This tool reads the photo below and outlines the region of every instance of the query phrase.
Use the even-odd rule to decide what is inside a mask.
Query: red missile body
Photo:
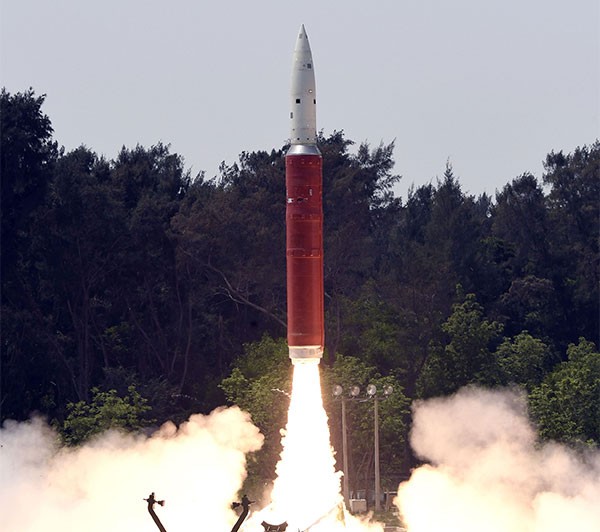
[[[322,181],[322,157],[316,145],[316,91],[312,56],[305,29],[302,25],[296,44],[292,77],[291,104],[291,146],[286,155],[286,242],[288,337],[289,355],[293,362],[304,361],[318,361],[322,357],[324,342],[323,236]]]
[[[322,174],[322,155],[295,155],[287,154],[286,159],[286,180],[287,198],[286,221],[287,277],[288,340],[291,358],[321,358],[324,340],[323,254]]]

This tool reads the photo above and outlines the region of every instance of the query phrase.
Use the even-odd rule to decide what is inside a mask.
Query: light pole
[[[379,427],[378,404],[377,389],[375,385],[371,384],[367,386],[367,395],[374,400],[374,450],[375,496],[375,510],[378,511],[381,509],[380,498],[381,493],[380,478],[379,444]],[[393,387],[390,385],[386,385],[383,391],[384,397],[387,398],[393,391]]]
[[[377,387],[371,383],[367,388],[367,395],[374,400],[374,462],[375,484],[375,510],[380,511],[380,474],[379,451],[379,432],[378,409]]]
[[[333,389],[333,395],[341,400],[342,430],[342,444],[343,466],[343,477],[342,488],[344,500],[346,507],[349,508],[349,481],[348,474],[349,470],[348,463],[348,446],[347,435],[346,412],[346,400],[343,394],[343,390],[342,386],[336,384]],[[359,394],[361,389],[357,386],[352,386],[350,390],[350,398],[355,399]]]
[[[381,495],[379,446],[379,421],[377,387],[373,384],[369,384],[366,389],[367,399],[359,399],[360,387],[355,385],[350,388],[349,398],[361,402],[373,399],[374,403],[374,462],[375,484],[375,510],[379,511],[381,507],[380,499]],[[341,400],[342,428],[342,443],[343,465],[344,474],[342,487],[344,499],[347,508],[349,503],[348,455],[347,431],[346,416],[346,399],[344,395],[342,386],[336,384],[333,389],[333,395]],[[393,391],[393,387],[390,385],[385,385],[383,389],[383,399],[389,398]]]
[[[343,465],[343,479],[342,488],[344,500],[346,507],[349,507],[348,459],[347,442],[346,413],[345,399],[343,396],[343,390],[342,386],[336,384],[333,389],[333,394],[335,398],[340,398],[341,402],[342,433],[342,443]]]

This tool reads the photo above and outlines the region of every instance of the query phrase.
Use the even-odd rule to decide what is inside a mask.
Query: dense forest
[[[24,420],[37,411],[68,433],[79,416],[96,415],[118,399],[139,425],[184,420],[191,412],[206,412],[229,401],[248,409],[265,434],[277,435],[285,413],[290,366],[285,347],[285,209],[284,146],[270,151],[244,152],[234,164],[222,164],[218,177],[192,176],[167,145],[124,147],[114,160],[107,160],[85,145],[67,153],[54,139],[51,122],[42,109],[45,98],[31,91],[1,94],[1,419]],[[547,155],[541,181],[532,175],[507,176],[507,184],[492,197],[465,194],[450,164],[429,184],[411,189],[405,199],[394,196],[394,143],[357,147],[339,130],[319,138],[324,168],[326,352],[323,362],[323,386],[335,447],[339,442],[339,407],[329,393],[332,385],[393,384],[393,397],[382,403],[382,461],[398,474],[414,460],[406,446],[411,400],[453,393],[465,385],[518,386],[523,389],[541,436],[583,446],[600,444],[599,268],[600,142]],[[369,402],[356,403],[349,416],[354,439],[353,468],[368,470]]]

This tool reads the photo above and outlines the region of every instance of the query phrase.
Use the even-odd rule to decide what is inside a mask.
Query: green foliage
[[[134,386],[129,386],[127,396],[120,397],[115,389],[105,392],[96,388],[92,388],[92,399],[90,403],[83,401],[67,404],[68,415],[63,424],[61,432],[65,442],[70,445],[79,445],[93,436],[110,429],[125,430],[138,430],[151,423],[144,419],[144,414],[151,409],[147,404],[147,400],[138,393]]]
[[[12,218],[11,222],[19,225],[30,213],[31,208],[42,198],[46,188],[48,172],[58,154],[57,145],[52,139],[53,130],[49,117],[43,113],[41,108],[47,96],[36,96],[31,87],[27,92],[11,95],[3,87],[0,94],[0,129],[2,149],[0,153],[0,172],[2,176],[2,197],[3,207],[8,208],[2,215]],[[25,212],[18,212],[17,206],[24,208]]]
[[[117,395],[121,397],[127,396],[132,386],[146,401],[150,408],[154,424],[161,425],[168,420],[178,424],[187,420],[191,414],[198,412],[198,400],[190,395],[180,393],[178,387],[164,378],[150,378],[142,379],[134,370],[118,366],[103,369],[104,377],[99,388],[105,390],[116,390]]]
[[[244,355],[238,358],[229,376],[223,379],[219,386],[224,392],[229,403],[235,404],[251,414],[253,423],[259,428],[265,437],[263,448],[257,453],[256,462],[251,465],[253,473],[265,479],[271,478],[281,450],[280,439],[280,430],[286,425],[291,388],[292,366],[289,359],[287,344],[284,339],[275,340],[265,334],[260,341],[244,345]]]
[[[551,187],[547,200],[551,256],[548,262],[561,306],[567,310],[560,330],[552,331],[553,335],[561,334],[568,337],[570,343],[582,336],[599,341],[598,325],[599,321],[600,279],[600,240],[598,236],[598,222],[600,215],[600,140],[589,146],[578,147],[570,154],[552,152],[546,157],[544,183]],[[561,348],[568,342],[561,342]]]
[[[286,397],[273,389],[287,390],[290,369],[284,344],[264,339],[285,337],[285,146],[267,151],[243,152],[236,163],[222,164],[218,178],[191,177],[182,158],[165,145],[125,148],[111,161],[82,146],[65,154],[52,138],[52,124],[43,111],[44,99],[31,89],[18,94],[1,93],[0,149],[2,242],[0,418],[26,419],[35,410],[63,422],[67,416],[66,403],[90,403],[91,388],[116,389],[119,396],[132,384],[149,402],[157,418],[182,420],[193,411],[209,411],[227,398],[251,409],[262,429],[275,431],[284,424]],[[517,383],[539,394],[560,353],[580,337],[600,340],[598,243],[600,143],[548,155],[542,183],[529,173],[516,177],[492,198],[466,194],[449,163],[440,179],[410,190],[406,199],[394,197],[394,143],[356,146],[340,130],[318,138],[324,165],[326,358],[321,367],[336,366],[336,353],[347,353],[375,371],[371,378],[393,379],[408,398],[446,394],[471,381],[488,385]],[[398,415],[398,434],[406,430],[409,416]],[[457,283],[471,296],[455,298]],[[564,430],[591,434],[589,428]],[[246,350],[248,362],[237,356]]]
[[[345,138],[342,132],[336,131],[329,137],[320,136],[319,143],[323,156],[323,175],[324,247],[327,251],[324,256],[324,278],[325,290],[328,296],[328,314],[331,320],[339,319],[347,297],[356,298],[366,280],[375,277],[379,255],[376,243],[385,244],[387,228],[383,221],[392,222],[397,203],[393,198],[392,187],[401,178],[391,172],[393,165],[393,143],[372,149],[365,142],[359,146],[357,156],[348,152],[353,142]],[[331,334],[326,335],[327,351],[332,358],[340,349],[340,344],[344,341],[343,334],[346,327],[330,327]]]
[[[538,337],[547,337],[550,331],[558,327],[559,323],[555,310],[559,303],[554,283],[549,279],[537,277],[533,275],[526,276],[513,279],[509,289],[500,297],[500,303],[512,322],[517,323],[525,329],[531,331]]]
[[[545,368],[550,358],[548,348],[542,341],[530,335],[526,330],[511,339],[505,339],[495,352],[501,372],[501,383],[506,384],[516,383],[525,386],[529,391],[541,382],[545,373]]]
[[[422,397],[430,397],[438,394],[445,395],[455,392],[461,387],[471,383],[486,385],[497,384],[498,370],[496,360],[491,350],[493,343],[497,341],[503,327],[497,322],[487,320],[483,314],[483,309],[476,299],[475,294],[467,294],[463,301],[454,305],[452,313],[442,326],[442,330],[448,336],[444,345],[431,345],[431,354],[420,380],[420,392]]]
[[[581,338],[578,344],[570,344],[567,351],[568,360],[560,364],[549,374],[545,377],[543,382],[532,390],[529,399],[532,416],[537,421],[540,435],[543,439],[551,439],[571,443],[585,442],[598,446],[600,441],[600,354],[593,343]]]
[[[375,366],[370,365],[359,358],[354,356],[346,356],[338,354],[332,367],[328,368],[323,371],[323,387],[326,394],[332,393],[334,385],[342,386],[347,396],[352,386],[356,385],[364,387],[380,376]]]
[[[351,333],[342,340],[341,347],[346,353],[355,354],[360,354],[360,358],[369,364],[385,372],[400,366],[398,354],[398,338],[402,328],[396,312],[377,296],[373,289],[368,290],[362,293],[360,298],[354,299],[346,298],[342,303],[347,327]],[[336,358],[335,367],[341,362]]]
[[[545,198],[541,186],[533,175],[526,173],[516,178],[504,187],[496,196],[496,204],[493,208],[493,219],[491,232],[505,250],[502,260],[502,266],[507,274],[512,277],[520,278],[527,275],[535,275],[540,276],[544,271],[548,250],[548,215]],[[506,276],[504,282],[509,280]]]
[[[0,214],[1,218],[0,289],[2,318],[0,322],[2,343],[0,382],[0,418],[27,418],[32,411],[52,412],[58,404],[57,389],[63,381],[64,368],[58,367],[55,360],[45,355],[46,340],[39,319],[45,319],[52,309],[47,307],[39,311],[30,301],[36,298],[38,286],[38,267],[49,250],[37,247],[44,242],[36,232],[37,222],[44,214],[44,203],[51,179],[54,165],[60,153],[52,137],[53,131],[49,117],[42,110],[46,95],[38,96],[30,89],[22,93],[10,94],[3,88],[0,94]]]

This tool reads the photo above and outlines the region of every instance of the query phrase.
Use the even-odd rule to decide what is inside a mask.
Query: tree
[[[340,347],[350,356],[355,357],[368,365],[378,369],[382,374],[389,374],[395,370],[401,370],[402,361],[398,357],[399,337],[402,333],[401,328],[397,314],[379,295],[373,283],[368,283],[359,294],[358,298],[346,298],[343,302],[344,315],[346,320],[346,327],[353,333],[342,340]]]
[[[376,365],[384,374],[392,373],[400,380],[407,395],[413,399],[416,395],[416,384],[428,356],[427,346],[439,333],[439,327],[450,309],[450,301],[447,296],[449,280],[439,273],[445,268],[433,259],[426,233],[431,221],[435,192],[433,185],[426,185],[409,191],[406,205],[398,210],[394,223],[388,230],[388,243],[385,248],[387,259],[378,270],[375,280],[367,284],[358,298],[352,300],[353,319],[343,351],[361,356],[365,353],[369,362]],[[377,347],[377,353],[370,346]]]
[[[38,288],[38,264],[45,259],[39,245],[43,240],[36,230],[47,195],[55,162],[60,153],[56,143],[52,138],[53,129],[49,117],[42,112],[45,96],[36,96],[32,88],[22,93],[10,94],[3,88],[0,94],[0,172],[1,180],[0,205],[1,227],[0,240],[2,247],[0,255],[1,289],[1,325],[0,418],[24,419],[34,410],[46,411],[56,406],[56,376],[60,369],[45,355],[46,342],[40,322],[43,317],[30,302]]]
[[[114,389],[104,392],[97,388],[92,389],[92,399],[90,403],[83,401],[68,403],[67,408],[69,413],[62,426],[61,432],[64,442],[70,445],[79,445],[94,436],[110,429],[123,430],[138,430],[152,422],[143,418],[150,409],[146,400],[136,390],[134,386],[130,386],[127,395],[120,397]]]
[[[244,354],[237,359],[229,376],[222,380],[220,387],[225,393],[227,400],[251,414],[253,422],[265,437],[265,443],[256,456],[256,460],[251,466],[254,476],[267,480],[273,478],[276,464],[282,449],[280,431],[286,424],[291,388],[292,366],[289,359],[287,344],[284,339],[275,340],[265,334],[261,340],[244,346]]]
[[[548,267],[549,251],[548,246],[549,226],[547,218],[546,200],[542,189],[533,175],[525,173],[503,187],[501,191],[496,194],[496,202],[493,209],[492,235],[501,242],[504,250],[501,266],[504,273],[513,278],[520,278],[527,275],[545,276]],[[504,282],[509,282],[507,277]]]
[[[449,395],[463,386],[473,383],[488,385],[496,384],[498,379],[498,367],[492,349],[502,330],[502,326],[498,323],[484,318],[483,311],[474,294],[466,294],[462,302],[454,304],[452,313],[441,327],[447,338],[445,344],[430,346],[431,352],[419,383],[421,397],[430,397],[436,395]]]
[[[564,330],[565,316],[554,284],[550,279],[538,277],[534,275],[528,275],[513,279],[508,290],[502,295],[495,306],[507,323],[507,332],[514,333],[516,329],[526,329],[530,331],[537,337],[541,338],[550,343],[552,338],[558,332]]]
[[[539,435],[544,439],[551,439],[571,443],[585,442],[596,446],[600,445],[600,354],[593,343],[581,338],[578,344],[570,344],[567,350],[567,361],[560,364],[551,373],[546,376],[541,384],[533,389],[529,397],[531,414],[538,424]]]
[[[344,322],[343,304],[346,297],[354,298],[366,282],[374,276],[378,260],[376,242],[384,243],[387,232],[388,213],[397,207],[391,192],[393,186],[401,177],[392,173],[394,143],[371,149],[367,144],[360,145],[356,155],[350,154],[349,149],[353,142],[345,138],[342,132],[337,131],[328,137],[320,136],[319,145],[323,155],[324,256],[324,280],[326,299],[326,340],[329,363],[333,363],[333,356],[337,352],[347,329]]]
[[[201,184],[194,183],[189,195],[172,221],[172,228],[177,241],[177,257],[178,269],[184,277],[192,299],[203,303],[202,312],[210,328],[207,332],[212,342],[210,356],[219,380],[226,374],[232,361],[241,350],[243,344],[259,340],[264,332],[280,337],[285,330],[285,185],[282,153],[274,151],[269,154],[262,152],[240,155],[240,162],[231,166],[221,165],[221,179]]]
[[[574,342],[579,337],[584,336],[600,343],[600,310],[598,303],[600,296],[598,280],[600,276],[600,254],[598,232],[598,221],[600,217],[600,140],[589,146],[578,147],[572,154],[551,153],[546,157],[544,183],[551,187],[548,197],[549,238],[553,255],[552,276],[560,304],[560,311],[565,318],[562,330],[553,333],[560,336],[559,345],[564,348],[567,343]]]
[[[122,264],[116,258],[126,246],[124,213],[110,182],[110,172],[108,163],[83,146],[63,156],[57,161],[44,216],[38,227],[38,233],[44,235],[43,264],[40,273],[44,289],[35,294],[35,301],[47,318],[45,325],[50,351],[68,371],[70,381],[77,398],[85,401],[89,399],[89,392],[102,367],[108,365],[106,353],[102,353],[102,336],[105,328],[111,325],[108,309],[111,303],[105,297]]]
[[[513,338],[507,338],[498,347],[495,354],[500,368],[502,384],[517,384],[522,385],[529,391],[540,383],[546,373],[550,358],[549,348],[541,340],[532,336],[527,331],[523,331]]]
[[[381,340],[386,338],[385,343],[375,342],[378,347],[389,346],[385,355],[381,354],[378,364],[382,371],[394,373],[401,380],[409,397],[416,397],[417,383],[431,353],[427,346],[441,343],[441,324],[450,314],[456,283],[463,285],[470,291],[477,291],[487,302],[497,296],[496,274],[488,256],[485,241],[489,226],[490,200],[485,196],[476,199],[463,193],[449,163],[443,177],[436,186],[428,185],[410,191],[406,205],[398,210],[395,224],[389,232],[388,259],[385,267],[378,271],[375,297],[368,296],[371,307],[384,310],[376,320],[377,325],[367,329]],[[396,346],[391,346],[392,335]],[[385,326],[380,325],[382,318]]]
[[[59,153],[56,142],[52,140],[53,129],[49,118],[41,111],[46,95],[36,96],[33,89],[12,95],[2,88],[0,95],[0,143],[1,147],[0,156],[2,231],[1,237],[2,247],[3,295],[11,285],[5,277],[12,277],[12,271],[19,263],[19,255],[26,256],[26,247],[33,212],[44,200],[53,165]]]
[[[162,376],[177,386],[181,393],[189,379],[189,372],[202,340],[200,334],[194,344],[193,305],[177,267],[177,241],[172,232],[171,223],[189,189],[191,176],[184,169],[182,156],[170,153],[169,147],[160,143],[147,149],[137,145],[134,149],[122,149],[111,170],[111,183],[126,212],[127,250],[118,256],[122,269],[111,299],[119,302],[119,323],[126,324],[136,353],[134,364],[141,375],[146,378]]]
[[[463,194],[458,180],[454,174],[452,166],[448,163],[443,177],[434,192],[430,218],[424,231],[424,246],[432,274],[438,277],[445,293],[440,294],[448,303],[452,299],[455,286],[459,283],[471,292],[478,288],[478,274],[480,270],[481,242],[485,233],[489,208],[489,199],[485,195],[477,201],[474,197]]]
[[[502,252],[500,267],[503,279],[503,293],[494,305],[494,311],[506,324],[506,332],[516,336],[521,330],[526,329],[549,344],[553,344],[551,338],[563,335],[569,321],[560,302],[560,288],[561,281],[558,274],[556,258],[551,245],[553,230],[549,214],[548,203],[541,186],[531,174],[526,173],[515,179],[497,194],[493,215],[492,234]]]

